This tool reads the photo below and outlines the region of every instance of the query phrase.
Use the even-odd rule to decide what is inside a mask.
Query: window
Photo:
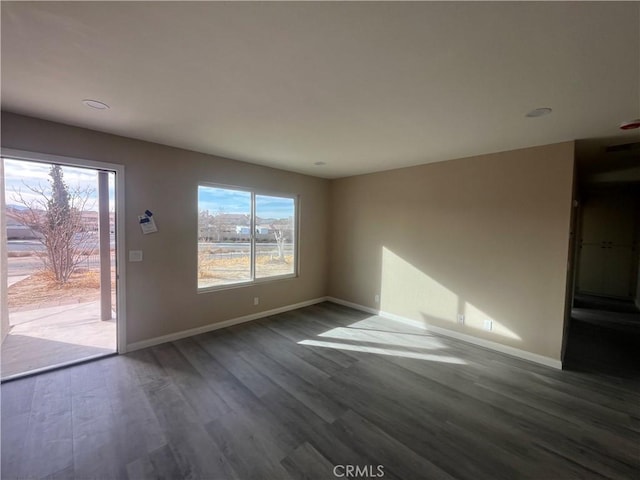
[[[264,194],[242,189],[218,186],[198,185],[198,289],[208,289],[248,283],[269,279],[295,276],[297,272],[296,240],[297,236],[297,198],[293,196],[280,196]]]

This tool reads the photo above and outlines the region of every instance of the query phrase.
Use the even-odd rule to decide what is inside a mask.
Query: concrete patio
[[[3,379],[48,367],[86,359],[116,352],[116,320],[100,321],[100,305],[98,301],[93,302],[78,303],[10,313],[10,331],[2,345],[0,371]]]

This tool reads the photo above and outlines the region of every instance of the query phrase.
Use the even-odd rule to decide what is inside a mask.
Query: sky
[[[36,199],[37,195],[30,191],[27,186],[43,187],[50,192],[49,172],[51,164],[10,159],[4,158],[5,188],[5,200],[7,205],[20,205],[16,193],[20,192],[27,201]],[[93,169],[63,166],[63,179],[70,189],[79,188],[90,188],[89,198],[84,210],[97,211],[97,192],[98,188],[97,181],[97,171]],[[109,182],[110,210],[113,210],[115,196],[114,191],[114,175],[110,174]]]
[[[7,205],[20,205],[15,193],[20,192],[28,201],[38,197],[26,187],[41,185],[50,191],[49,174],[51,164],[10,159],[4,158],[5,173],[5,200]],[[198,210],[208,210],[212,213],[251,214],[251,194],[244,191],[203,186],[198,186]],[[97,171],[93,169],[62,166],[63,178],[70,189],[79,188],[89,188],[91,192],[85,210],[97,211]],[[294,215],[295,199],[263,195],[256,195],[256,216],[263,218],[272,218],[277,219],[288,218]],[[114,175],[111,173],[109,184],[110,210],[114,209]]]
[[[213,214],[220,212],[230,214],[251,214],[251,194],[247,192],[235,190],[203,186],[198,186],[198,206],[199,210],[207,210]],[[288,218],[294,215],[294,199],[262,195],[256,195],[256,217],[281,219],[282,218]]]

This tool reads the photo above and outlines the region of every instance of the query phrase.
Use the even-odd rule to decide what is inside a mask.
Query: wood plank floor
[[[335,465],[353,465],[374,474],[384,471],[384,479],[501,479],[640,478],[640,383],[638,379],[551,369],[508,357],[408,326],[329,303],[325,303],[246,324],[78,366],[5,383],[1,386],[2,414],[2,478],[151,479],[332,479]]]

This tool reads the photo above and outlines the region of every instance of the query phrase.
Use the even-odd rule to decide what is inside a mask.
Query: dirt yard
[[[42,271],[33,274],[21,281],[16,283],[8,288],[8,302],[9,310],[13,311],[73,303],[80,303],[100,300],[100,279],[98,270],[85,270],[74,273],[68,283],[62,286],[58,285],[50,272]]]
[[[249,255],[233,258],[210,258],[201,254],[199,258],[198,278],[199,282],[199,286],[211,286],[222,285],[231,282],[245,280],[249,280]],[[274,259],[269,255],[258,255],[256,259],[256,278],[281,275],[293,273],[293,255],[286,255],[284,262]]]

